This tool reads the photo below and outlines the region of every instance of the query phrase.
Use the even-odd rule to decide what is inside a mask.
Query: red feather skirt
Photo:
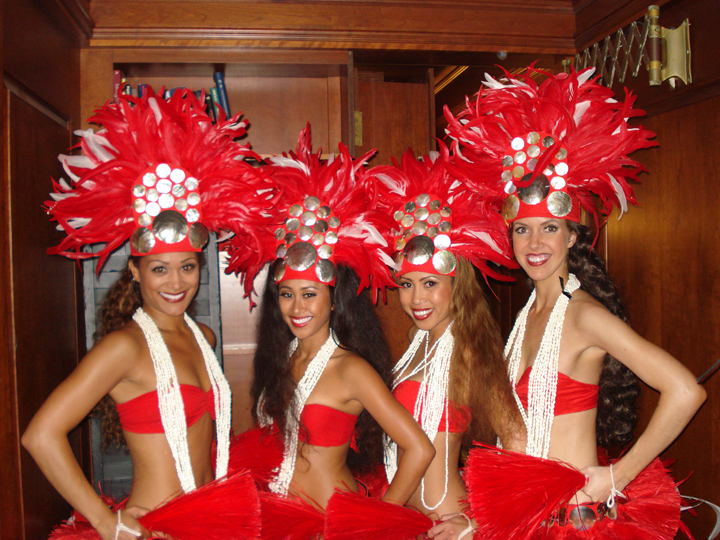
[[[230,443],[229,474],[242,470],[249,471],[261,489],[268,490],[268,484],[274,477],[282,462],[284,449],[284,442],[277,428],[274,424],[267,427],[255,427],[233,438]]]
[[[140,523],[152,533],[158,533],[176,540],[256,540],[260,538],[261,523],[260,512],[260,503],[254,481],[249,473],[243,472],[229,477],[211,482],[191,492],[179,496],[165,503],[139,519]],[[73,517],[55,529],[50,536],[50,540],[101,540],[100,535],[81,514],[74,513]],[[115,503],[105,496],[104,501],[115,511],[124,508],[126,501]]]
[[[689,531],[680,519],[681,497],[677,489],[677,485],[658,458],[651,463],[622,491],[626,498],[617,498],[618,515],[616,520],[605,517],[586,530],[577,530],[571,525],[545,525],[553,513],[570,502],[572,497],[585,483],[585,476],[570,465],[554,460],[546,460],[483,446],[471,450],[465,471],[465,477],[472,514],[478,525],[475,537],[490,540],[673,540],[679,529],[691,539]]]

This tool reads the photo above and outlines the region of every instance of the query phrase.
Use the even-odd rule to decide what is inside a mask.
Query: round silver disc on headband
[[[415,219],[423,221],[427,219],[429,215],[429,212],[427,208],[419,208],[415,213]]]
[[[451,241],[450,237],[445,234],[438,234],[433,240],[434,246],[440,250],[444,250],[448,249],[451,245]]]
[[[294,217],[298,217],[303,213],[303,209],[302,205],[298,204],[295,204],[290,206],[288,212],[290,216]]]
[[[531,205],[536,205],[545,199],[549,193],[550,187],[548,180],[544,175],[539,175],[529,186],[522,188],[518,188],[518,197],[523,203]],[[525,180],[530,176],[526,175]]]
[[[275,282],[280,281],[283,277],[285,273],[286,267],[285,261],[282,259],[277,259],[274,265],[273,271],[273,275]]]
[[[518,197],[514,194],[507,196],[504,202],[503,206],[502,215],[506,220],[510,220],[514,219],[517,215],[519,210],[519,201]]]
[[[433,238],[439,234],[439,230],[438,227],[430,227],[427,232],[427,236],[428,236],[431,238]]]
[[[314,225],[313,227],[315,232],[322,233],[328,232],[327,231],[329,227],[328,222],[323,219],[319,219]]]
[[[187,199],[180,198],[175,201],[175,208],[179,211],[183,212],[187,210],[188,208],[188,204],[186,200]]]
[[[155,238],[151,230],[144,227],[140,227],[135,230],[132,235],[131,238],[132,245],[135,250],[140,253],[147,253],[151,251],[155,244]]]
[[[428,217],[427,222],[430,225],[437,225],[442,219],[442,215],[441,217],[440,213],[435,212]]]
[[[322,219],[326,219],[330,216],[331,212],[331,211],[330,207],[326,206],[322,206],[317,210],[316,214],[318,218]]]
[[[186,192],[186,191],[185,187],[180,184],[175,184],[172,188],[171,193],[172,191],[172,195],[176,198],[180,198],[185,196]]]
[[[277,247],[276,252],[276,257],[280,258],[284,258],[286,256],[287,250],[287,245],[283,244],[282,244]]]
[[[433,242],[431,239],[425,236],[416,236],[409,240],[403,250],[404,255],[406,260],[412,264],[417,265],[421,265],[427,262],[432,257],[435,250]]]
[[[313,196],[307,196],[304,202],[305,207],[309,210],[313,211],[318,209],[320,205],[320,202],[318,198]]]
[[[449,274],[455,269],[457,261],[455,255],[449,251],[445,250],[439,250],[434,254],[432,259],[434,268],[441,274]]]
[[[144,199],[138,198],[133,201],[133,209],[138,213],[142,213],[144,212],[146,207],[146,203]]]
[[[288,245],[293,243],[297,239],[297,235],[294,233],[287,233],[284,238],[285,241]]]
[[[320,282],[324,283],[328,283],[332,281],[335,277],[336,270],[335,266],[333,262],[329,260],[324,259],[317,262],[315,267],[315,271],[316,275]]]
[[[298,229],[301,225],[301,223],[299,219],[295,218],[291,218],[286,221],[286,226],[289,231],[294,231]]]
[[[323,244],[324,242],[324,235],[320,233],[316,233],[318,234],[314,234],[312,238],[312,242],[315,246],[319,246]]]
[[[156,181],[157,181],[157,177],[154,173],[148,172],[143,177],[143,184],[146,186],[150,187],[154,186]]]
[[[209,238],[209,234],[207,229],[202,223],[196,222],[191,225],[188,232],[188,236],[190,244],[193,248],[198,249],[202,249],[207,243]]]
[[[393,216],[396,222],[402,220],[405,215],[404,211],[400,210],[397,210],[393,215]]]
[[[312,228],[308,226],[301,226],[298,230],[297,234],[299,239],[303,241],[309,241],[312,237],[314,233]]]
[[[275,232],[275,239],[279,241],[280,240],[285,236],[286,232],[284,228],[280,227],[281,228],[277,228]]]
[[[535,132],[529,132],[526,138],[526,141],[530,144],[536,144],[540,141],[540,137],[539,133]]]
[[[406,244],[406,240],[403,238],[398,238],[400,239],[396,240],[395,249],[396,251],[400,251],[403,250]]]
[[[554,191],[548,198],[546,203],[549,211],[554,216],[562,218],[568,215],[572,209],[572,201],[570,197],[567,193],[560,191]]]
[[[328,259],[332,256],[333,252],[332,247],[326,244],[325,244],[321,246],[317,249],[318,255],[321,259]]]
[[[333,244],[337,243],[338,239],[338,237],[336,233],[331,231],[325,235],[325,242],[328,244]]]
[[[309,226],[313,226],[317,220],[317,218],[314,212],[310,211],[306,211],[301,215],[300,220],[303,225]]]
[[[542,145],[546,148],[548,148],[554,144],[555,142],[554,138],[550,136],[546,136],[542,141]]]
[[[169,179],[162,179],[157,182],[155,188],[156,186],[157,191],[162,194],[171,192],[173,184],[172,183]]]
[[[513,165],[514,163],[513,156],[509,155],[505,155],[502,160],[502,163],[503,167],[509,167]]]
[[[147,227],[151,225],[152,219],[147,213],[142,213],[138,218],[138,223],[143,227]]]
[[[394,261],[398,267],[401,266],[404,258],[403,253],[402,251],[398,251],[394,253],[393,258]]]
[[[439,232],[442,233],[446,234],[450,232],[451,230],[451,226],[450,222],[444,221],[438,225]]]
[[[434,200],[430,202],[428,206],[429,210],[433,211],[437,211],[440,207],[441,206],[441,202],[438,200]]]
[[[188,223],[183,215],[174,210],[163,210],[154,220],[152,226],[153,234],[158,238],[166,243],[171,244],[179,242],[187,236],[188,232]]]
[[[427,194],[421,194],[416,197],[415,201],[418,206],[423,207],[427,206],[429,204],[430,200],[430,196]]]
[[[189,177],[185,182],[185,186],[188,190],[193,191],[197,190],[199,183],[197,179],[193,177]]]
[[[338,228],[340,225],[340,220],[338,217],[334,216],[328,220],[329,227],[334,228]]]
[[[406,228],[411,227],[414,222],[414,218],[411,214],[407,214],[405,215],[404,215],[400,222],[402,226]]]
[[[417,206],[416,205],[414,202],[410,201],[411,202],[407,202],[404,207],[405,212],[410,213],[414,212]]]
[[[132,192],[133,196],[137,197],[141,197],[145,195],[146,191],[146,187],[141,184],[138,184],[133,187]]]
[[[423,221],[416,221],[413,225],[411,230],[414,234],[419,235],[423,234],[427,231],[428,227],[427,223]]]
[[[299,271],[303,271],[309,268],[315,263],[317,256],[317,249],[311,243],[305,242],[297,242],[289,247],[285,258],[285,262],[292,270]]]

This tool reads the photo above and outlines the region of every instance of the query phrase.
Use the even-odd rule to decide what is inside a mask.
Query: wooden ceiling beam
[[[532,52],[551,54],[574,54],[575,17],[571,0],[548,0],[533,2],[529,0],[411,3],[404,0],[365,2],[335,1],[312,3],[296,1],[280,2],[177,1],[153,0],[140,2],[120,0],[102,0],[90,2],[91,15],[95,25],[90,45],[100,47],[258,47],[373,50],[485,51]]]

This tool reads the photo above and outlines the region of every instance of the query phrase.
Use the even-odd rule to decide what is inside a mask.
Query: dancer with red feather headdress
[[[195,95],[189,90],[177,90],[168,101],[148,92],[140,99],[122,95],[118,104],[106,104],[88,120],[103,127],[97,132],[81,131],[80,156],[59,156],[71,181],[57,181],[47,212],[67,235],[51,252],[77,259],[99,256],[98,272],[109,254],[129,240],[131,257],[104,300],[97,343],[68,378],[51,394],[30,423],[21,440],[55,488],[74,508],[77,515],[56,529],[51,538],[125,540],[156,534],[177,539],[258,539],[260,530],[260,504],[252,477],[244,471],[227,478],[230,434],[230,389],[213,351],[215,336],[209,328],[195,322],[185,313],[199,286],[202,249],[208,241],[210,231],[232,234],[255,250],[254,225],[268,218],[262,211],[276,194],[264,175],[243,161],[253,152],[233,140],[245,134],[246,123],[237,117],[213,124]],[[107,431],[125,439],[133,464],[133,487],[127,500],[119,503],[101,499],[86,479],[69,446],[67,435],[106,394],[114,414]]]
[[[668,353],[640,337],[627,325],[617,292],[593,246],[593,235],[581,222],[582,209],[597,223],[617,205],[623,212],[635,200],[628,180],[635,180],[642,167],[627,154],[653,145],[652,133],[627,121],[642,114],[629,93],[622,102],[592,79],[593,70],[554,75],[530,69],[525,77],[497,81],[488,77],[476,100],[455,118],[446,107],[454,165],[468,188],[504,200],[503,216],[509,224],[515,257],[535,286],[528,302],[520,312],[505,349],[510,379],[527,429],[526,455],[482,447],[472,451],[466,470],[470,504],[478,526],[477,537],[495,539],[597,538],[602,539],[673,539],[680,526],[680,500],[675,484],[656,457],[679,435],[705,399],[705,393],[688,370]],[[610,463],[598,457],[598,446],[615,450],[632,443],[638,377],[660,392],[660,401],[646,430],[620,458]],[[531,75],[546,77],[539,85]]]
[[[262,297],[258,327],[258,347],[254,359],[253,395],[259,424],[277,429],[283,442],[283,455],[269,484],[270,493],[261,493],[264,540],[329,537],[324,512],[329,500],[364,489],[352,475],[382,460],[382,430],[392,437],[404,451],[396,477],[382,497],[385,505],[399,509],[415,490],[433,455],[432,446],[411,416],[392,396],[387,386],[390,366],[389,352],[367,291],[394,285],[388,271],[387,241],[379,232],[390,224],[389,216],[378,209],[378,191],[373,179],[366,176],[364,166],[371,153],[354,160],[341,143],[339,155],[326,159],[312,152],[309,126],[300,135],[295,152],[272,158],[267,170],[281,196],[273,210],[273,225],[255,231],[265,246],[261,253],[249,253],[231,239],[227,246],[230,271],[241,272],[248,292],[256,273],[266,262],[271,264]],[[243,435],[231,454],[257,451],[247,444],[264,437]],[[352,535],[363,537],[362,529],[354,529]]]

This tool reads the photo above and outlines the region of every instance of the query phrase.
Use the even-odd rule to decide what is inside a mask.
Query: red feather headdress
[[[80,132],[80,156],[58,156],[72,182],[54,181],[53,200],[46,202],[48,213],[68,235],[58,246],[48,249],[49,253],[80,259],[99,256],[98,272],[111,252],[131,238],[133,255],[183,251],[200,251],[207,241],[207,230],[231,232],[254,249],[262,248],[253,232],[270,217],[264,210],[274,195],[265,175],[243,160],[254,153],[234,140],[245,135],[247,124],[239,114],[228,120],[222,118],[214,125],[192,91],[180,88],[166,101],[149,89],[142,98],[122,95],[119,104],[107,103],[88,120],[103,127],[96,133],[91,130]],[[83,247],[98,243],[106,243],[97,253],[83,252]]]
[[[399,275],[413,271],[419,271],[454,276],[458,255],[473,263],[484,275],[501,280],[511,279],[496,271],[488,262],[512,268],[516,266],[511,256],[511,248],[506,226],[499,212],[498,200],[467,189],[452,173],[453,169],[449,161],[447,148],[441,145],[441,152],[417,159],[411,149],[406,151],[399,164],[393,159],[394,166],[377,166],[370,172],[377,179],[383,206],[387,214],[393,217],[391,227],[383,230],[394,253],[394,266]]]
[[[261,240],[265,248],[259,256],[246,250],[231,240],[224,247],[229,253],[228,272],[242,273],[246,294],[251,294],[253,279],[265,263],[278,260],[272,270],[276,281],[291,279],[306,279],[334,285],[336,264],[351,267],[360,279],[359,291],[367,287],[373,287],[376,296],[380,288],[394,285],[386,266],[391,260],[386,254],[387,242],[378,231],[388,226],[389,216],[378,209],[378,195],[373,180],[364,170],[365,164],[374,152],[369,152],[358,159],[353,159],[344,145],[339,145],[339,155],[325,161],[312,152],[309,124],[300,134],[297,147],[294,152],[269,159],[267,170],[280,195],[278,204],[271,209],[273,217],[271,226],[259,228],[255,233]]]
[[[474,102],[467,101],[467,108],[455,118],[446,106],[447,132],[451,138],[454,162],[465,174],[464,182],[472,189],[483,192],[494,191],[496,197],[506,198],[503,215],[509,222],[524,216],[559,217],[579,222],[581,206],[598,220],[598,212],[609,215],[614,204],[626,212],[628,203],[637,204],[628,180],[637,180],[637,174],[645,168],[627,155],[636,150],[656,145],[651,139],[655,134],[641,127],[630,127],[627,119],[643,115],[643,111],[632,108],[636,98],[626,90],[624,102],[615,101],[613,91],[592,81],[593,69],[554,75],[530,67],[523,78],[515,78],[506,72],[507,82],[501,83],[486,75],[485,88],[480,89]],[[529,76],[532,70],[549,76],[539,85]],[[598,211],[594,196],[600,199],[601,207]]]

